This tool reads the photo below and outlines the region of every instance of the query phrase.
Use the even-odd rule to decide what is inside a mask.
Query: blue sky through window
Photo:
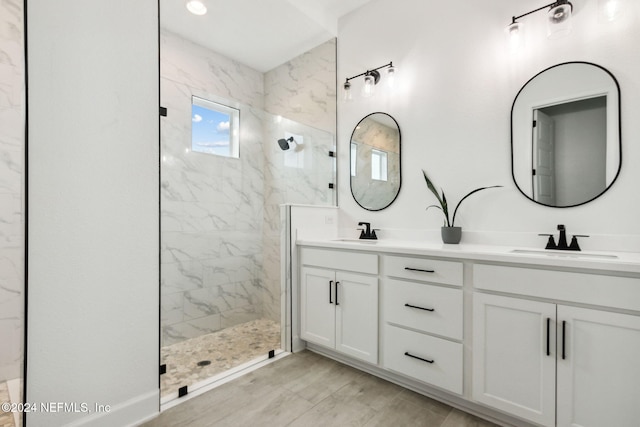
[[[227,157],[231,156],[231,142],[230,133],[231,115],[199,106],[194,104],[192,107],[192,150],[198,152],[221,155]]]

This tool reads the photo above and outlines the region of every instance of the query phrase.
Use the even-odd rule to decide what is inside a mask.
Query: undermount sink
[[[365,239],[345,238],[340,238],[338,239],[333,239],[333,241],[347,242],[352,243],[377,244],[375,243],[379,242],[377,240],[369,239]]]
[[[575,251],[547,250],[514,249],[509,252],[513,253],[524,254],[537,255],[541,255],[553,257],[577,258],[581,258],[604,259],[616,259],[619,257],[615,255],[605,254],[598,254]]]

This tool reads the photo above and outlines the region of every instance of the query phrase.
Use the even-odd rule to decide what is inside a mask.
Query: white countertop
[[[640,274],[640,253],[627,252],[567,251],[550,250],[522,247],[472,244],[448,244],[420,241],[388,239],[372,240],[344,239],[307,239],[297,239],[296,244],[302,246],[352,250],[449,258],[506,263],[510,263],[560,268],[599,270],[611,272],[630,273]]]

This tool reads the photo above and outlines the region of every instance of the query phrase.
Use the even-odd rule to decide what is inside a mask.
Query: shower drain
[[[197,361],[197,366],[203,367],[211,364],[211,361],[209,360],[203,360],[198,362]]]

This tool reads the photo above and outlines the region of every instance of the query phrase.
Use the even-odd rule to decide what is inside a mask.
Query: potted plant
[[[442,211],[445,218],[444,224],[441,228],[442,242],[455,244],[459,243],[461,239],[461,227],[457,227],[454,225],[457,211],[463,201],[473,194],[485,189],[501,187],[500,185],[481,187],[471,191],[460,200],[453,211],[453,215],[450,220],[448,205],[443,189],[440,195],[424,170],[423,173],[427,186],[436,197],[440,205],[431,205],[427,207],[427,210],[432,207],[438,208]]]

